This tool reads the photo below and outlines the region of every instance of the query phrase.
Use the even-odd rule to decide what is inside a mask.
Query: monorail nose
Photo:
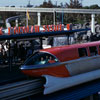
[[[22,70],[28,70],[37,69],[38,67],[37,65],[37,67],[33,65],[23,65],[19,68]]]
[[[29,68],[27,67],[29,66],[23,65],[19,68],[22,70],[25,70]]]

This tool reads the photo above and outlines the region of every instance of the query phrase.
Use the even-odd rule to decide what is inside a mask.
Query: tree
[[[53,8],[54,6],[51,1],[52,0],[48,0],[48,6],[49,8]]]
[[[42,16],[41,20],[42,18],[42,22],[40,23],[48,25],[49,24],[53,24],[52,18],[53,20],[53,14],[49,13],[42,13],[41,17]],[[45,0],[44,0],[43,4],[42,4],[38,7],[47,8],[52,8],[57,6],[52,4],[54,3],[51,2],[51,0],[48,0],[48,2]]]
[[[91,5],[90,8],[91,9],[100,9],[100,8],[96,3],[95,5]]]
[[[64,24],[71,23],[77,23],[81,22],[82,24],[81,20],[83,15],[81,14],[64,14],[64,22],[67,22]],[[82,3],[79,2],[79,0],[70,0],[70,1],[69,5],[67,2],[65,5],[65,7],[70,8],[82,8]],[[83,21],[83,20],[82,19],[82,21]]]
[[[73,0],[70,0],[69,8],[73,8],[74,4]]]
[[[83,7],[83,9],[100,9],[100,8],[96,3],[95,5],[87,6]]]
[[[43,4],[42,4],[38,7],[47,8],[53,8],[54,6],[52,2],[50,1],[52,0],[48,0],[48,2],[45,0],[44,0]]]
[[[69,4],[68,8],[82,8],[82,4],[77,0],[70,0],[70,4]]]

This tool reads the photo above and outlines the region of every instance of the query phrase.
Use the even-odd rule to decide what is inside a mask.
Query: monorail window
[[[25,65],[39,65],[53,63],[58,62],[58,59],[53,55],[48,53],[40,52],[30,57],[25,63]]]
[[[78,48],[79,56],[79,57],[83,57],[87,56],[87,52],[86,48]]]
[[[95,46],[91,46],[93,47],[89,47],[90,52],[90,56],[93,56],[98,54],[97,47]]]

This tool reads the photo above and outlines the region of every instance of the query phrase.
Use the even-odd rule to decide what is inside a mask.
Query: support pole
[[[100,100],[100,92],[98,92],[98,100]]]
[[[9,40],[9,58],[8,56],[9,62],[9,68],[11,72],[12,68],[12,62],[11,59],[12,61],[11,54],[11,48],[10,41],[12,40]]]
[[[26,13],[26,26],[28,26],[28,21],[27,10]]]
[[[42,25],[41,24],[41,13],[39,12],[37,13],[38,19],[38,26]]]
[[[94,100],[93,97],[93,95],[91,95],[90,98],[90,100]]]
[[[53,21],[54,21],[53,23],[55,26],[56,18],[55,12],[56,13],[54,10],[53,15]]]
[[[15,20],[16,24],[16,27],[18,27],[18,19]]]
[[[64,21],[64,12],[62,10],[62,24],[64,24],[63,21],[64,23],[63,19]]]
[[[67,44],[70,45],[69,39],[70,35],[68,33],[67,38]]]
[[[43,49],[43,40],[40,36],[40,48]]]
[[[95,33],[95,14],[92,14],[91,17],[92,18],[91,23],[91,31],[94,35]]]

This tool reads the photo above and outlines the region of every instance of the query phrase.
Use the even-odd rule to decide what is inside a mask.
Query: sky
[[[27,5],[29,0],[0,0],[0,4],[1,8],[3,6],[14,6],[12,5],[19,6],[26,6]],[[100,6],[100,0],[78,0],[81,2],[82,1],[83,6],[88,6],[92,5],[97,4]],[[30,0],[32,6],[33,4],[34,6],[42,4],[44,0]],[[64,5],[66,1],[68,4],[70,0],[50,0],[53,2],[54,5],[56,2],[57,1],[57,4],[60,4],[62,1]],[[49,0],[45,0],[47,1]]]

